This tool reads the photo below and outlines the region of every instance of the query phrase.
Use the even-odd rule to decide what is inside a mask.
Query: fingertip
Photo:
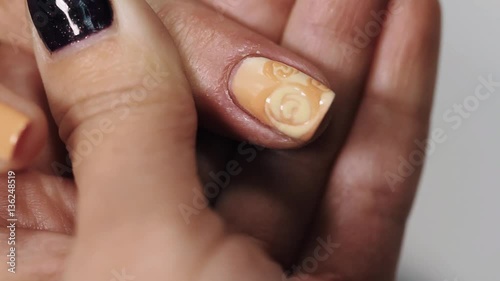
[[[22,169],[28,167],[37,157],[44,146],[46,142],[47,132],[47,125],[44,117],[42,122],[38,121],[36,124],[32,121],[28,123],[24,130],[21,133],[16,146],[14,150],[10,167],[12,169]]]
[[[33,162],[40,152],[45,144],[48,130],[46,120],[41,110],[37,106],[22,99],[9,92],[4,88],[0,88],[0,120],[1,124],[0,131],[0,171],[12,169],[23,169],[29,166]]]
[[[308,73],[308,71],[293,66],[295,62],[288,64],[281,61],[261,56],[247,56],[234,69],[229,81],[229,88],[233,101],[247,114],[264,126],[272,130],[277,134],[290,139],[288,143],[292,146],[301,146],[316,138],[318,133],[322,133],[320,129],[328,119],[328,114],[335,97],[334,91],[330,90],[326,83],[319,81]]]

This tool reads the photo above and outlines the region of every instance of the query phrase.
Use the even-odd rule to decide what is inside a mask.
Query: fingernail
[[[229,87],[236,102],[242,109],[264,124],[291,138],[302,141],[309,141],[314,135],[329,109],[336,95],[323,84],[295,68],[280,62],[261,57],[247,57],[234,69]]]
[[[0,120],[1,124],[0,131],[0,160],[6,161],[10,161],[14,155],[15,149],[21,135],[25,131],[29,124],[30,119],[28,117],[21,113],[4,104],[0,103]]]
[[[113,20],[113,13],[109,0],[28,0],[28,6],[34,24],[41,38],[49,50],[53,52],[70,44],[81,40],[110,26]]]

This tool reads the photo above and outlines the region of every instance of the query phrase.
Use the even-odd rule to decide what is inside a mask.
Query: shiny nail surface
[[[49,50],[53,52],[70,44],[81,40],[110,26],[113,20],[113,13],[109,0],[28,0],[28,6],[34,24],[41,38]]]
[[[243,60],[233,71],[230,87],[233,97],[241,108],[264,124],[294,139],[305,141],[311,140],[329,109],[335,97],[334,93],[324,85],[308,75],[289,65],[262,57],[250,57]]]
[[[0,103],[0,160],[7,161],[11,160],[15,151],[16,146],[21,135],[25,131],[28,126],[30,121],[28,117],[21,113],[4,104]]]

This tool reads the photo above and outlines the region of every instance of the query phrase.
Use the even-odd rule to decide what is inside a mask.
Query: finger
[[[34,0],[28,3],[32,15],[46,15],[47,23],[38,27],[39,37],[35,37],[35,51],[53,113],[72,156],[75,178],[79,191],[78,228],[75,244],[68,265],[64,280],[108,279],[112,269],[130,268],[138,279],[152,280],[167,276],[176,276],[176,280],[193,280],[193,272],[203,273],[210,280],[219,274],[230,259],[244,263],[247,268],[243,273],[251,280],[267,280],[268,270],[255,271],[246,260],[232,258],[244,250],[271,269],[275,275],[279,271],[255,246],[248,246],[239,239],[226,240],[222,222],[208,209],[200,210],[188,225],[178,209],[193,203],[193,190],[201,192],[196,172],[195,149],[196,112],[179,57],[166,29],[145,2],[133,0],[80,2],[80,6],[74,7],[75,1],[57,2],[58,13],[44,13]],[[136,261],[140,250],[152,254],[141,261]],[[154,266],[159,260],[168,262],[170,267]],[[87,21],[82,20],[81,15],[88,15]],[[69,10],[68,17],[60,12]],[[78,8],[88,9],[80,14]],[[67,31],[63,33],[53,32],[61,29]]]
[[[16,229],[16,240],[10,240],[16,242],[16,246],[5,243],[0,243],[0,250],[7,255],[5,266],[0,272],[0,280],[23,281],[29,280],[34,281],[43,281],[62,280],[62,275],[66,259],[69,253],[72,240],[70,236],[62,234],[35,230],[21,229]],[[3,241],[9,241],[10,235],[10,233],[7,228],[0,231],[0,238]],[[11,251],[14,247],[16,251]]]
[[[424,158],[424,153],[418,143],[424,143],[427,136],[429,117],[433,96],[437,65],[440,33],[440,10],[438,2],[434,0],[416,1],[398,1],[401,6],[401,13],[389,17],[378,46],[366,93],[349,139],[336,164],[322,210],[322,215],[317,222],[317,231],[313,232],[311,241],[318,237],[329,240],[339,245],[327,260],[320,262],[316,273],[333,273],[347,280],[393,280],[399,254],[406,219],[412,203]],[[318,245],[312,242],[304,257],[310,256]]]
[[[72,6],[74,2],[54,3],[52,12],[43,10],[43,6],[34,0],[27,2],[39,35],[35,39],[35,53],[54,117],[59,126],[60,133],[70,152],[76,181],[80,189],[82,222],[85,226],[87,213],[95,211],[95,204],[107,210],[106,214],[115,215],[117,204],[125,204],[127,200],[135,201],[134,207],[158,208],[158,198],[165,198],[165,193],[171,194],[161,205],[190,195],[190,191],[162,188],[183,181],[197,183],[194,168],[194,140],[196,124],[196,115],[191,95],[175,48],[166,31],[147,5],[141,2],[128,1],[116,6],[114,14],[108,1],[80,2],[80,6]],[[138,182],[136,175],[147,178],[149,195],[144,197],[143,191],[137,188]],[[164,167],[168,160],[177,163],[177,167]],[[65,10],[73,12],[69,21],[65,16]],[[133,213],[135,208],[123,211],[124,215]],[[90,14],[91,18],[84,21],[83,17]],[[44,17],[46,24],[38,25]],[[107,186],[106,192],[102,189],[102,185]],[[124,196],[114,197],[118,192]],[[103,175],[97,171],[108,171]],[[66,30],[62,34],[56,30]]]
[[[295,0],[276,0],[272,1],[262,0],[247,1],[235,0],[203,0],[201,1],[213,7],[216,11],[222,15],[226,15],[259,33],[276,42],[279,41],[281,37],[290,12],[294,4]]]
[[[244,233],[253,237],[261,243],[268,253],[285,268],[290,266],[299,253],[304,239],[309,227],[325,182],[327,173],[325,163],[305,156],[311,151],[309,146],[295,152],[266,150],[244,142],[237,145],[237,153],[222,169],[211,172],[211,182],[206,187],[216,184],[225,188],[216,202],[215,209],[227,222],[229,230],[238,233]]]
[[[30,167],[46,174],[55,174],[52,167],[54,163],[66,163],[66,152],[61,142],[57,133],[57,128],[52,120],[36,63],[34,58],[31,28],[26,17],[26,8],[23,1],[16,1],[0,0],[0,83],[18,95],[35,104],[42,109],[48,122],[48,132],[47,143]]]
[[[345,137],[352,123],[372,60],[374,47],[383,25],[384,18],[390,13],[396,13],[401,8],[397,5],[386,5],[390,0],[370,0],[356,1],[342,0],[338,1],[322,0],[297,0],[285,29],[282,41],[282,45],[299,54],[319,66],[337,94],[336,107],[332,114],[332,119],[334,123],[327,132],[329,143],[340,143]],[[327,154],[331,160],[335,154],[335,149],[329,149]]]
[[[37,106],[26,100],[19,97],[0,84],[0,120],[1,124],[0,133],[0,170],[4,171],[8,169],[21,169],[30,165],[42,149],[46,141],[47,131],[47,124],[44,116],[42,112]]]
[[[2,174],[0,186],[0,227],[3,229],[11,223],[7,220],[12,217],[8,205],[11,205],[12,198],[16,199],[15,210],[16,226],[20,228],[54,232],[69,234],[73,233],[74,220],[76,201],[76,190],[73,181],[43,174],[37,171],[28,170],[24,172],[10,171],[12,172]]]
[[[290,52],[278,46],[267,39],[242,27],[228,19],[220,19],[214,11],[196,1],[165,0],[153,5],[178,46],[193,89],[201,124],[205,127],[222,135],[227,135],[268,147],[281,148],[289,148],[304,145],[320,133],[329,120],[328,113],[335,94],[317,80],[324,82],[319,73],[314,67]]]
[[[11,46],[0,41],[0,59],[1,57],[0,66],[0,83],[13,92],[27,99],[31,100],[41,107],[46,99],[40,92],[43,92],[43,88],[35,60],[33,54],[22,50],[14,51]]]
[[[7,256],[4,270],[0,270],[0,280],[36,280],[45,281],[52,280],[60,280],[66,256],[69,252],[71,238],[67,235],[73,233],[73,223],[75,207],[76,191],[72,181],[66,180],[32,171],[5,175],[0,176],[0,239],[5,242],[0,244],[0,250]],[[7,206],[15,204],[15,209]]]
[[[248,233],[262,241],[273,255],[286,267],[293,261],[310,223],[326,184],[334,160],[351,126],[372,60],[373,50],[379,33],[373,34],[363,46],[354,44],[358,39],[355,30],[374,24],[381,30],[383,22],[373,19],[373,12],[377,15],[397,11],[398,5],[387,6],[388,0],[362,1],[297,0],[284,33],[282,44],[318,65],[325,73],[337,96],[332,112],[332,122],[321,137],[309,146],[297,151],[260,151],[255,159],[245,169],[241,177],[232,181],[233,185],[231,189],[224,192],[217,203],[217,207],[233,228]],[[253,206],[271,206],[273,216],[266,216],[266,220],[262,220],[264,207],[254,211]],[[262,177],[268,179],[265,183],[248,184],[248,178]],[[278,224],[285,227],[276,228]]]
[[[24,1],[16,1],[0,0],[0,41],[5,43],[14,51],[24,51],[31,54],[33,52],[33,48],[31,30],[25,15],[26,13]]]
[[[57,129],[51,116],[46,97],[36,63],[34,56],[31,52],[26,51],[17,45],[7,44],[0,43],[0,84],[2,84],[13,93],[27,101],[37,106],[42,110],[44,115],[48,122],[48,134],[46,144],[35,159],[32,160],[29,167],[48,174],[53,174],[52,164],[58,162],[65,163],[65,149],[61,142],[57,133]],[[12,26],[18,25],[23,21],[17,18],[12,22],[8,22]],[[19,10],[24,9],[24,4],[20,7],[16,4],[12,4]]]

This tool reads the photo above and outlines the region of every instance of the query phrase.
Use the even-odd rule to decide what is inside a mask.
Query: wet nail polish
[[[248,57],[237,66],[233,72],[229,88],[235,101],[241,108],[264,124],[290,137],[304,142],[310,140],[314,135],[329,109],[335,97],[333,91],[315,79],[293,67],[280,62],[261,57]]]
[[[70,44],[81,40],[110,26],[113,20],[113,13],[109,0],[28,0],[28,6],[34,24],[41,38],[49,50],[53,52]]]
[[[0,103],[0,121],[2,125],[0,127],[0,161],[7,161],[11,160],[14,154],[16,146],[21,135],[25,131],[29,124],[29,118],[23,114],[19,112],[4,104]]]

